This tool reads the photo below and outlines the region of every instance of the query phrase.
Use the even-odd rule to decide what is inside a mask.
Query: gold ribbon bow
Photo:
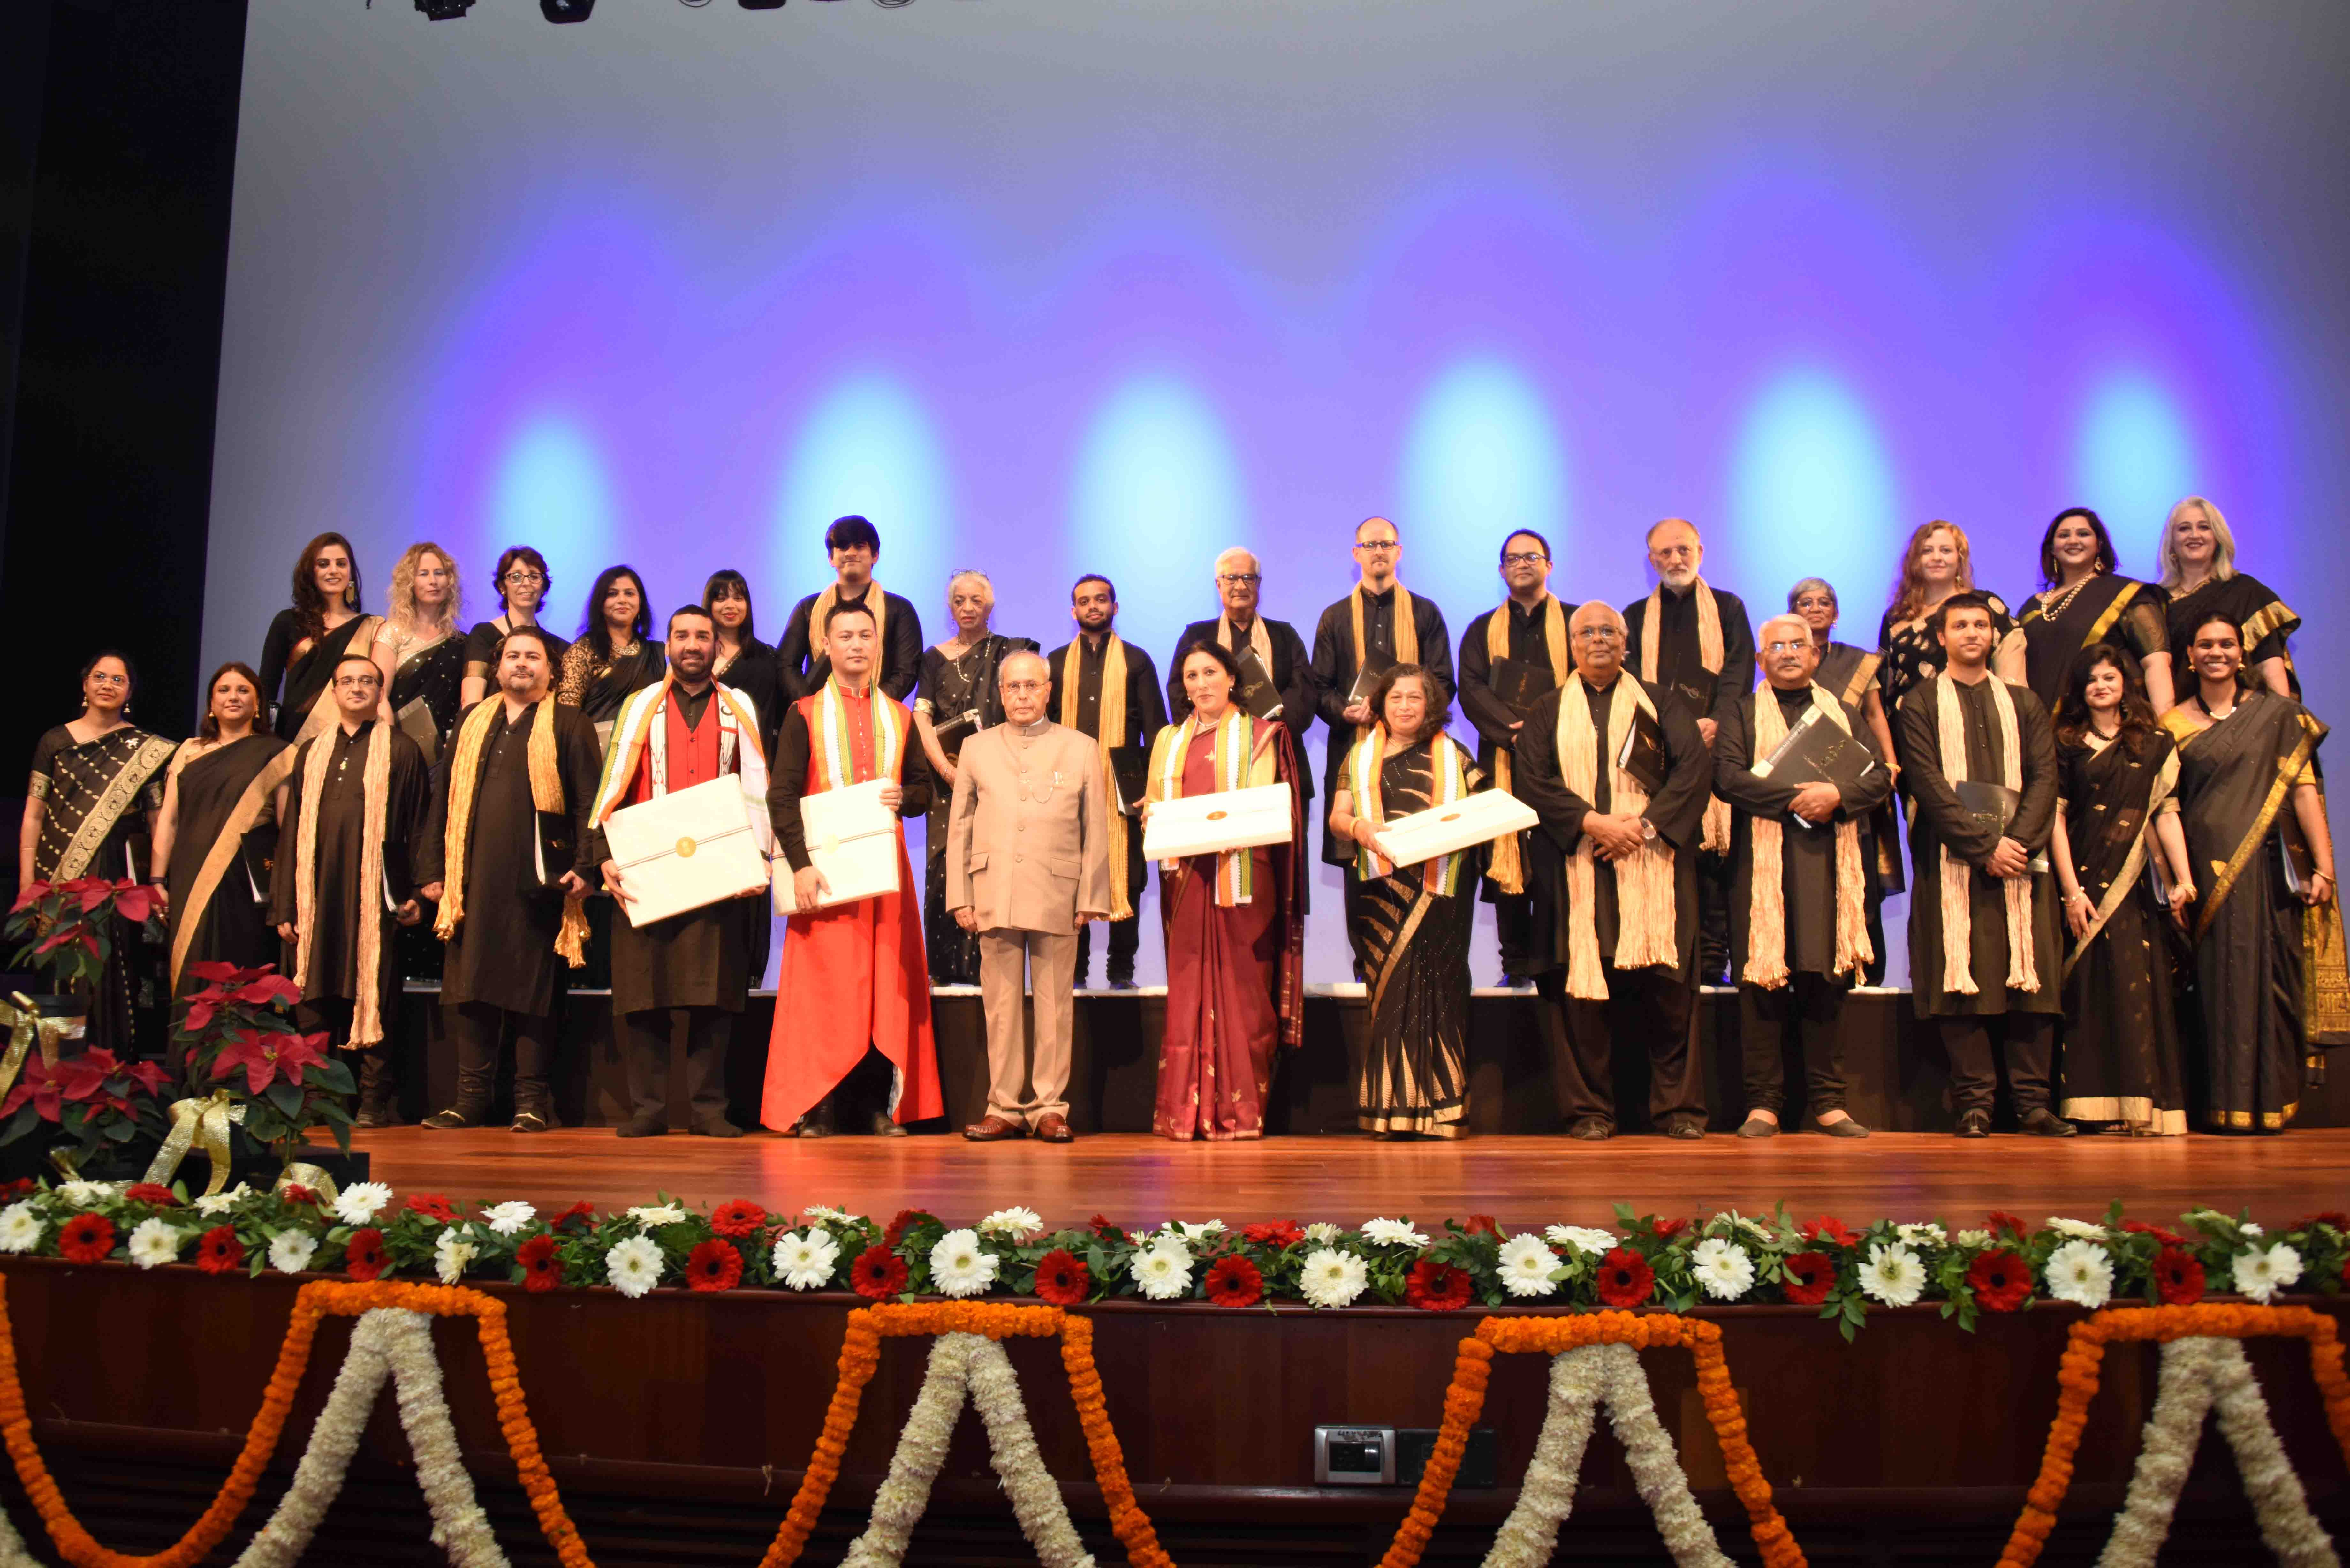
[[[206,1098],[189,1097],[174,1102],[170,1108],[172,1127],[142,1179],[160,1185],[169,1184],[192,1147],[199,1148],[211,1161],[211,1174],[204,1196],[216,1195],[225,1188],[231,1163],[229,1128],[232,1123],[242,1120],[241,1110],[226,1089],[216,1089]]]
[[[332,1205],[338,1194],[338,1186],[333,1178],[323,1168],[314,1164],[302,1161],[289,1161],[273,1184],[272,1193],[281,1191],[289,1185],[299,1185],[312,1190],[323,1203]]]
[[[73,1035],[81,1026],[78,1019],[46,1017],[33,1002],[21,992],[12,992],[7,1002],[0,1002],[0,1025],[5,1025],[11,1033],[5,1052],[0,1052],[0,1096],[14,1086],[36,1039],[44,1064],[54,1070],[59,1061],[59,1042]]]

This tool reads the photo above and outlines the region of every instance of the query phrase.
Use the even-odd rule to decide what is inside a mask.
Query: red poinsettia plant
[[[189,971],[206,984],[185,1000],[177,1034],[184,1044],[185,1079],[188,1094],[202,1098],[224,1088],[243,1108],[236,1137],[275,1149],[282,1159],[296,1158],[308,1127],[328,1126],[343,1152],[349,1153],[351,1116],[345,1104],[357,1086],[349,1066],[336,1058],[326,1033],[303,1033],[294,1027],[288,1011],[301,995],[295,984],[266,965],[245,969],[221,961],[189,965]]]
[[[111,1051],[98,1047],[60,1060],[53,1068],[37,1052],[27,1054],[20,1078],[0,1103],[0,1146],[13,1144],[47,1126],[55,1129],[50,1141],[78,1168],[104,1147],[125,1146],[143,1137],[150,1143],[161,1139],[167,1127],[160,1097],[169,1082],[160,1065],[151,1062],[120,1063]]]
[[[134,927],[143,926],[156,912],[153,889],[139,882],[88,877],[57,884],[36,880],[26,884],[6,918],[5,935],[22,942],[13,962],[46,975],[59,994],[86,989],[102,973],[112,952],[116,917]]]

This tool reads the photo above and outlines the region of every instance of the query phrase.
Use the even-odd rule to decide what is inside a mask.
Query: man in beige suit
[[[982,997],[987,1023],[991,1083],[986,1115],[963,1131],[972,1141],[995,1141],[1032,1133],[1042,1141],[1070,1142],[1065,1094],[1070,1072],[1073,983],[1078,932],[1087,922],[1107,919],[1111,901],[1106,789],[1098,749],[1092,738],[1047,719],[1051,687],[1048,661],[1035,652],[1019,652],[1003,659],[997,675],[1006,722],[969,737],[958,760],[949,830],[947,908],[963,929],[979,934]],[[1036,1034],[1032,1064],[1025,1046],[1023,1011],[1024,968],[1032,993]]]

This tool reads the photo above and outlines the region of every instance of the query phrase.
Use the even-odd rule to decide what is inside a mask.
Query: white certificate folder
[[[900,891],[897,813],[881,802],[881,791],[889,781],[876,780],[802,796],[799,802],[806,843],[811,863],[824,877],[828,888],[816,898],[815,907],[823,908]],[[774,867],[773,906],[779,916],[798,912],[793,868],[779,852]]]
[[[729,774],[613,812],[605,824],[606,839],[629,896],[619,900],[633,926],[641,928],[668,918],[760,890],[767,881],[766,858],[738,776]]]
[[[1161,861],[1288,842],[1292,835],[1292,791],[1288,784],[1275,784],[1156,802],[1145,829],[1144,852],[1147,859]]]
[[[1382,855],[1398,867],[1413,865],[1521,832],[1538,825],[1537,814],[1509,794],[1496,788],[1390,821],[1373,836]]]

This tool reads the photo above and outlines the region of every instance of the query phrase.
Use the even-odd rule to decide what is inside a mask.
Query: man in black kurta
[[[1648,597],[1624,607],[1628,639],[1627,663],[1643,678],[1671,690],[1686,703],[1709,747],[1730,704],[1752,690],[1756,676],[1754,640],[1747,610],[1739,597],[1705,583],[1701,576],[1703,546],[1697,530],[1684,519],[1668,518],[1653,525],[1647,538],[1647,551],[1659,582]],[[1697,975],[1701,983],[1715,983],[1722,977],[1728,963],[1729,862],[1724,846],[1718,843],[1700,853],[1700,942]],[[1705,605],[1711,601],[1721,647],[1718,663],[1705,658]],[[1648,618],[1652,607],[1657,617],[1655,666],[1648,663]]]
[[[1091,737],[1104,748],[1139,748],[1146,758],[1154,737],[1169,722],[1154,663],[1141,648],[1118,639],[1125,674],[1122,702],[1111,704],[1120,721],[1117,735],[1103,733],[1103,680],[1118,608],[1114,586],[1104,576],[1089,575],[1079,579],[1073,589],[1072,612],[1079,636],[1048,655],[1056,720]],[[1140,820],[1125,818],[1125,859],[1128,915],[1107,921],[1107,981],[1111,989],[1132,989],[1139,940],[1139,911],[1147,877]],[[1084,988],[1089,970],[1091,921],[1079,928],[1074,983]],[[1116,815],[1118,802],[1113,797],[1109,808]],[[1112,824],[1113,848],[1119,835]],[[1068,669],[1074,652],[1076,670]]]
[[[287,949],[280,971],[291,978],[307,963],[295,1020],[303,1032],[328,1032],[338,1044],[359,1050],[358,1126],[394,1126],[396,1079],[389,1033],[400,988],[398,929],[421,919],[411,856],[427,815],[431,778],[422,753],[403,732],[375,719],[382,685],[381,671],[365,656],[346,655],[332,672],[332,691],[339,722],[302,745],[289,777],[287,809],[272,879],[271,918]],[[363,907],[367,758],[379,730],[388,748],[380,877],[371,899]],[[313,831],[312,907],[307,929],[300,924],[299,846]],[[360,1009],[362,931],[372,921],[376,971],[370,1008]],[[306,783],[315,764],[321,769],[314,829],[306,823]],[[371,1039],[363,1023],[367,1013],[376,1020]]]
[[[1222,610],[1219,617],[1187,624],[1178,640],[1165,684],[1170,722],[1179,723],[1190,716],[1191,705],[1180,680],[1181,650],[1196,640],[1219,642],[1237,656],[1243,649],[1255,648],[1270,655],[1268,675],[1280,698],[1279,720],[1289,731],[1302,798],[1311,800],[1313,777],[1302,738],[1317,713],[1316,689],[1306,646],[1290,623],[1261,617],[1261,566],[1254,555],[1236,546],[1218,556],[1214,567]]]
[[[1866,961],[1850,955],[1839,970],[1838,853],[1851,856],[1856,879],[1846,914],[1856,937],[1866,938],[1866,839],[1858,826],[1847,836],[1842,825],[1861,825],[1890,791],[1891,774],[1877,757],[1860,711],[1814,682],[1819,656],[1807,622],[1790,615],[1771,618],[1760,630],[1767,684],[1725,710],[1713,745],[1716,794],[1731,805],[1731,971],[1740,989],[1742,1052],[1747,1113],[1741,1137],[1773,1137],[1784,1120],[1783,1052],[1791,1031],[1799,1042],[1806,1074],[1806,1108],[1820,1130],[1843,1137],[1867,1136],[1846,1108],[1840,1033],[1843,999]],[[1777,708],[1779,735],[1792,734],[1819,703],[1834,703],[1845,735],[1877,763],[1850,788],[1796,774],[1760,776],[1752,769],[1772,749],[1757,742],[1758,703]],[[1768,985],[1747,976],[1755,937],[1753,897],[1758,821],[1776,828],[1781,866],[1780,918],[1785,974]]]
[[[1517,794],[1542,819],[1529,847],[1528,882],[1533,895],[1532,956],[1537,989],[1562,1018],[1564,1038],[1551,1041],[1556,1088],[1571,1137],[1604,1140],[1616,1130],[1611,1058],[1617,1028],[1646,1044],[1651,1068],[1649,1114],[1657,1131],[1679,1138],[1702,1138],[1706,1115],[1694,1053],[1695,846],[1712,777],[1710,754],[1685,707],[1671,691],[1648,687],[1623,667],[1624,628],[1612,607],[1595,602],[1577,608],[1571,622],[1576,683],[1584,691],[1600,753],[1592,795],[1571,791],[1562,773],[1558,739],[1564,688],[1544,694],[1531,709],[1517,742]],[[1619,902],[1614,865],[1602,857],[1596,867],[1593,909],[1607,999],[1573,997],[1566,989],[1571,919],[1568,861],[1589,831],[1596,849],[1621,855],[1639,842],[1662,845],[1672,853],[1673,963],[1623,970],[1617,968]],[[1645,688],[1655,708],[1664,779],[1636,822],[1614,814],[1614,761],[1605,744],[1613,707]]]
[[[583,896],[594,869],[585,851],[601,757],[595,728],[577,708],[546,702],[552,671],[551,653],[536,628],[523,627],[507,633],[495,652],[494,693],[461,722],[435,773],[432,808],[419,846],[417,876],[449,923],[444,881],[459,872],[462,914],[447,935],[441,998],[458,1059],[456,1103],[425,1119],[428,1128],[478,1127],[489,1114],[501,1039],[510,1028],[515,1043],[515,1132],[543,1132],[554,1124],[548,1080],[556,1039],[553,1017],[567,898]],[[553,759],[562,797],[560,812],[540,812],[531,779],[531,743],[542,722],[554,725]],[[451,821],[460,759],[469,757],[472,794],[461,846]]]
[[[851,515],[837,519],[827,530],[825,543],[837,579],[832,587],[801,599],[793,609],[776,652],[784,707],[824,687],[831,670],[821,644],[821,625],[834,604],[867,604],[881,609],[881,659],[877,680],[887,694],[902,702],[910,701],[919,680],[923,643],[919,614],[910,600],[879,587],[874,576],[881,549],[878,531],[865,517]]]
[[[2061,929],[2055,887],[2045,862],[2059,787],[2052,724],[2046,710],[2027,687],[2001,683],[2013,709],[2020,753],[2021,798],[2003,830],[1993,816],[1973,815],[1960,800],[1939,743],[1939,705],[1945,687],[1957,698],[1968,779],[1998,785],[2006,775],[2006,753],[1990,662],[1996,637],[1991,613],[1981,595],[1959,593],[1936,610],[1939,634],[1949,661],[1944,672],[1914,687],[1904,698],[1894,728],[1906,787],[1917,808],[1909,834],[1914,872],[1910,906],[1911,986],[1916,1014],[1936,1023],[1950,1060],[1952,1106],[1961,1137],[1988,1136],[1997,1077],[1993,1037],[2003,1036],[2010,1095],[2025,1131],[2055,1137],[2074,1130],[2050,1110],[2052,1063],[2062,1003]],[[1946,846],[1964,874],[1970,911],[1968,952],[1972,993],[1945,984],[1946,936],[1940,898]],[[2036,989],[2012,988],[2005,885],[2017,879],[2029,882],[2028,940],[2038,983]]]
[[[1566,609],[1547,590],[1552,564],[1547,539],[1528,529],[1509,535],[1501,547],[1500,571],[1508,594],[1503,605],[1472,619],[1464,631],[1459,649],[1459,696],[1463,713],[1478,732],[1478,764],[1497,788],[1514,791],[1516,742],[1524,715],[1495,691],[1493,618],[1503,617],[1501,658],[1527,665],[1555,684],[1565,672]],[[1518,892],[1502,886],[1496,876],[1504,868],[1498,845],[1482,884],[1482,896],[1493,906],[1503,987],[1517,988],[1531,975],[1529,936],[1532,895],[1523,889],[1527,834],[1518,836]]]

